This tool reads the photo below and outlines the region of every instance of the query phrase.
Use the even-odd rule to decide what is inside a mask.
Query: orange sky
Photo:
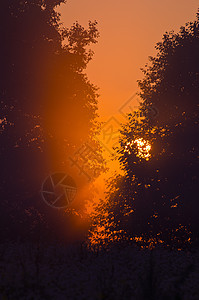
[[[165,1],[155,0],[144,0],[140,1],[126,0],[68,0],[67,5],[62,5],[60,9],[64,25],[68,27],[74,23],[77,19],[82,26],[87,26],[89,20],[97,20],[99,24],[98,26],[101,36],[97,45],[94,46],[95,56],[88,66],[87,73],[90,80],[100,88],[99,111],[101,117],[105,118],[118,115],[118,110],[129,97],[137,91],[137,85],[136,80],[141,78],[142,74],[140,68],[144,66],[147,61],[148,56],[155,54],[154,44],[161,40],[163,33],[172,29],[179,30],[179,27],[189,21],[195,19],[196,14],[199,4],[197,0],[169,0]]]

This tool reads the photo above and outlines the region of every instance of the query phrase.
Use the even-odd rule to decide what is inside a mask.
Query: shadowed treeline
[[[60,22],[60,17],[56,10],[56,6],[66,1],[40,0],[7,0],[1,2],[0,22],[1,54],[0,109],[1,126],[0,133],[0,149],[1,171],[0,179],[1,197],[1,225],[4,229],[3,236],[8,237],[8,233],[14,236],[26,230],[26,235],[29,230],[26,225],[30,222],[30,227],[36,222],[40,223],[43,213],[53,216],[57,214],[57,219],[64,218],[63,214],[47,208],[42,202],[39,193],[44,178],[52,172],[68,172],[69,168],[68,157],[74,153],[84,142],[89,141],[97,153],[99,149],[99,145],[91,139],[96,127],[95,120],[97,113],[97,88],[90,83],[84,71],[93,54],[88,47],[97,41],[99,34],[96,27],[96,22],[90,22],[87,30],[76,22],[70,29],[63,28]],[[86,184],[83,179],[78,177],[77,185],[81,187]]]
[[[94,231],[97,224],[104,227],[107,234],[109,227],[112,232],[125,232],[123,238],[126,239],[126,233],[130,240],[135,240],[142,246],[152,247],[158,244],[163,244],[167,247],[182,248],[192,244],[198,243],[198,232],[199,226],[198,215],[199,205],[198,201],[199,143],[199,60],[199,13],[197,19],[182,26],[179,33],[170,32],[163,35],[163,40],[156,45],[157,55],[149,58],[149,62],[143,70],[144,79],[139,81],[141,104],[139,110],[129,116],[129,121],[123,125],[120,136],[120,145],[118,149],[118,157],[125,176],[115,176],[109,183],[109,190],[106,205],[100,204],[99,209],[98,222],[95,218]],[[158,115],[151,116],[150,112],[154,108]],[[102,218],[106,212],[107,219]]]

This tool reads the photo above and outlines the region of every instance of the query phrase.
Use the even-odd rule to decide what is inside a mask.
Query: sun
[[[144,138],[139,138],[127,143],[125,147],[124,153],[125,152],[127,152],[129,155],[132,154],[132,148],[135,147],[137,151],[136,156],[147,161],[150,159],[151,155],[151,146],[149,142],[149,141],[142,139]]]

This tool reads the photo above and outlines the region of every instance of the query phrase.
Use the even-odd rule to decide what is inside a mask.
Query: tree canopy
[[[183,244],[185,245],[198,238],[198,220],[197,213],[199,206],[197,192],[198,183],[199,133],[198,119],[199,93],[199,19],[197,14],[197,20],[182,26],[179,33],[169,32],[165,33],[161,42],[156,44],[157,54],[153,57],[149,57],[149,63],[142,70],[144,74],[144,79],[138,81],[140,92],[141,103],[138,111],[129,115],[129,120],[121,129],[120,146],[118,150],[118,158],[124,171],[125,176],[114,179],[108,197],[108,207],[109,215],[115,223],[118,230],[122,229],[135,239],[146,245],[158,243],[180,248]],[[150,114],[152,107],[157,112],[156,116]]]
[[[93,53],[90,49],[91,45],[96,43],[99,36],[97,28],[97,21],[89,22],[87,30],[77,22],[70,28],[64,28],[60,20],[60,15],[56,10],[57,6],[66,1],[63,0],[6,0],[1,3],[0,22],[1,55],[0,110],[0,127],[1,184],[3,212],[6,207],[13,207],[14,212],[17,206],[29,206],[28,201],[29,197],[37,197],[45,176],[52,172],[67,171],[69,167],[68,157],[84,143],[90,141],[94,150],[100,155],[100,148],[98,143],[94,141],[92,137],[97,127],[96,121],[98,96],[97,89],[88,79],[85,72],[88,63],[92,57]]]

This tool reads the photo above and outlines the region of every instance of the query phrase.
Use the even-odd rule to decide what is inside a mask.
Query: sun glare
[[[145,159],[147,162],[150,159],[151,155],[150,150],[151,152],[151,147],[150,143],[142,138],[139,138],[127,143],[125,147],[124,153],[125,152],[127,152],[129,155],[132,154],[132,147],[135,146],[136,146],[137,151],[136,156],[140,158]]]

